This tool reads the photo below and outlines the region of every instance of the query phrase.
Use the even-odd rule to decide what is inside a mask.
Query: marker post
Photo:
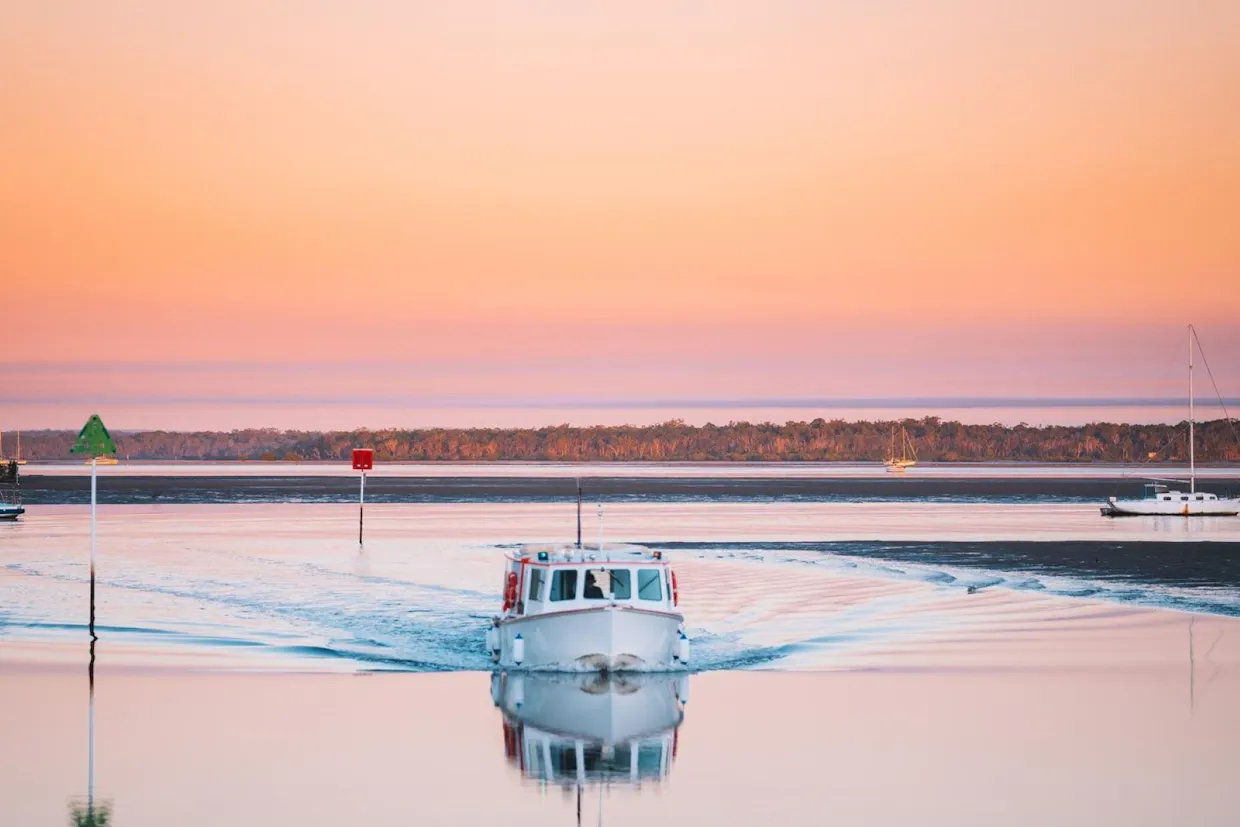
[[[89,573],[90,583],[89,629],[93,643],[95,637],[94,625],[95,591],[96,525],[97,493],[97,460],[99,456],[115,454],[116,447],[105,425],[97,414],[92,414],[80,432],[71,449],[71,453],[89,455],[91,468],[90,543]]]
[[[374,449],[362,448],[354,448],[352,452],[352,466],[354,470],[360,471],[359,508],[359,532],[358,537],[359,547],[363,545],[364,507],[364,496],[366,472],[374,468]]]

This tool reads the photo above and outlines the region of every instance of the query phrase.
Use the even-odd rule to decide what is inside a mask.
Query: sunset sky
[[[665,419],[705,407],[795,409],[787,400],[1183,397],[1187,322],[1196,323],[1224,395],[1240,393],[1240,2],[723,2],[348,2],[10,3],[0,25],[0,284],[7,336],[0,354],[0,428],[74,427],[97,409],[113,427],[335,427],[535,421],[608,421],[653,405]]]

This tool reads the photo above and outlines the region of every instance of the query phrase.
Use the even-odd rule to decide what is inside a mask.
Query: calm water
[[[617,503],[604,508],[603,541],[633,541],[667,549],[680,573],[696,669],[709,670],[743,667],[815,669],[886,662],[887,653],[920,640],[996,634],[1023,624],[1045,629],[1068,628],[1112,607],[1132,610],[1132,623],[1145,622],[1139,608],[1167,608],[1240,616],[1240,520],[1103,519],[1091,508],[1063,505]],[[514,542],[567,540],[576,526],[573,504],[490,504],[376,505],[368,509],[366,546],[356,545],[356,509],[342,505],[110,506],[101,509],[98,574],[99,623],[110,649],[124,648],[126,661],[143,660],[145,652],[190,654],[228,661],[275,661],[298,668],[446,670],[489,669],[480,643],[486,622],[497,609],[502,554]],[[82,639],[88,585],[86,508],[71,506],[39,507],[17,524],[0,525],[0,642],[62,642]],[[586,538],[597,538],[597,515],[587,511]]]
[[[48,506],[0,530],[0,825],[66,825],[74,808],[108,814],[111,825],[426,824],[995,824],[1232,824],[1239,807],[1240,577],[1235,564],[1240,521],[1104,520],[1091,508],[1061,504],[989,506],[928,503],[622,503],[605,506],[604,541],[638,541],[666,549],[676,567],[693,648],[694,673],[624,677],[492,675],[482,650],[482,632],[498,601],[501,556],[512,542],[564,540],[575,524],[571,503],[380,505],[367,511],[367,543],[358,550],[355,508],[342,505],[107,506],[100,510],[96,644],[88,647],[87,511],[80,506]],[[588,510],[587,538],[600,528]]]
[[[488,674],[329,676],[97,670],[93,703],[85,670],[0,669],[0,727],[6,746],[0,753],[0,823],[26,826],[67,824],[71,807],[106,812],[115,826],[493,824],[519,825],[852,824],[1233,825],[1240,799],[1235,777],[1239,720],[1237,670],[1200,664],[1194,676],[1186,663],[1180,669],[805,674],[724,672],[690,676],[681,689],[663,684],[583,689],[532,682],[522,687],[522,712],[513,714],[512,685],[499,692]]]

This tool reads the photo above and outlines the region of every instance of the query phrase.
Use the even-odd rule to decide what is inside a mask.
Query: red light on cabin
[[[352,450],[352,469],[361,471],[372,470],[374,466],[374,450],[367,448],[356,448]]]

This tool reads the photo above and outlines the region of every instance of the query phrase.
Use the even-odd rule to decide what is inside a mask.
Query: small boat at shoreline
[[[16,520],[20,516],[26,512],[19,496],[14,492],[6,492],[0,492],[0,521]]]
[[[1189,385],[1189,429],[1188,438],[1190,469],[1188,491],[1174,489],[1165,483],[1179,482],[1175,480],[1155,480],[1144,485],[1141,498],[1122,499],[1112,496],[1101,508],[1101,515],[1107,517],[1138,516],[1235,516],[1240,514],[1240,499],[1232,497],[1220,497],[1213,493],[1198,492],[1196,488],[1193,371],[1194,343],[1200,348],[1193,325],[1189,325],[1189,357],[1188,361]]]
[[[17,462],[10,460],[0,465],[0,520],[8,521],[15,520],[25,512],[18,487],[18,480],[19,474]]]
[[[555,671],[669,671],[687,667],[690,651],[682,614],[678,610],[678,591],[674,572],[661,552],[628,545],[611,547],[562,545],[524,546],[506,557],[502,613],[493,617],[486,644],[494,662],[503,668]]]

